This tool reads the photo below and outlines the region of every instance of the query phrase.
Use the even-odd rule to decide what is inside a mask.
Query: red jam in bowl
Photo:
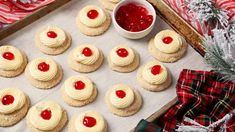
[[[146,29],[152,24],[153,20],[153,16],[149,14],[148,10],[142,5],[137,3],[129,3],[129,4],[121,6],[117,11],[115,18],[119,26],[120,26],[124,29],[128,31],[135,32],[137,32],[142,31]]]

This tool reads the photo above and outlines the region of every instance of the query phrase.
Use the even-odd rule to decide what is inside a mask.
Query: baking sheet
[[[37,30],[44,26],[51,25],[56,25],[66,30],[71,34],[73,39],[72,46],[63,54],[56,56],[50,56],[58,62],[62,67],[64,71],[64,76],[62,82],[54,88],[49,90],[41,90],[31,86],[23,74],[15,78],[9,79],[0,77],[0,88],[14,86],[18,87],[31,97],[30,98],[33,105],[38,102],[44,100],[53,100],[59,103],[67,112],[70,119],[72,115],[88,110],[95,110],[103,114],[108,123],[109,129],[110,132],[118,132],[129,131],[136,126],[140,119],[146,118],[159,109],[165,104],[171,100],[176,96],[175,89],[175,85],[181,70],[185,68],[205,70],[208,69],[203,62],[203,58],[194,50],[189,46],[186,56],[182,59],[175,63],[169,64],[165,64],[170,70],[173,76],[173,83],[170,88],[164,91],[155,93],[147,91],[140,87],[136,79],[136,71],[129,73],[118,73],[109,69],[107,62],[107,56],[110,50],[115,46],[119,44],[126,44],[133,48],[141,54],[141,65],[149,61],[154,59],[149,53],[147,49],[147,44],[148,40],[161,30],[169,28],[160,18],[157,18],[157,22],[153,32],[143,39],[137,40],[129,40],[122,37],[116,32],[113,26],[102,36],[94,37],[89,37],[80,33],[76,27],[75,18],[79,10],[86,5],[91,4],[95,4],[100,5],[97,0],[74,0],[55,11],[7,38],[1,41],[0,44],[11,44],[26,52],[29,60],[39,57],[49,57],[41,52],[34,46],[34,36]],[[83,107],[72,107],[63,102],[60,93],[60,88],[65,79],[71,76],[80,74],[69,68],[67,64],[67,57],[69,52],[78,45],[83,43],[87,43],[95,45],[103,51],[106,58],[102,67],[95,72],[86,74],[89,77],[96,83],[99,93],[97,99],[92,103]],[[129,85],[136,89],[138,89],[142,95],[143,99],[143,106],[139,112],[133,116],[129,117],[119,117],[110,113],[104,102],[105,91],[111,86],[118,83],[124,83]],[[29,130],[26,126],[26,120],[24,119],[13,127],[5,128],[0,128],[0,132],[28,132]],[[67,131],[67,124],[63,130],[63,131]]]

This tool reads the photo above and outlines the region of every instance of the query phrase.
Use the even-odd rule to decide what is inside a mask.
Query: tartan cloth
[[[151,123],[144,120],[141,120],[135,130],[135,132],[151,132],[170,131],[174,131],[177,127],[182,121],[184,116],[188,117],[194,120],[198,123],[204,126],[207,126],[216,121],[224,117],[228,113],[235,109],[235,84],[231,82],[225,82],[221,79],[222,75],[217,73],[205,71],[197,71],[185,69],[181,72],[178,81],[176,85],[176,90],[178,98],[178,102],[167,111],[163,116]],[[226,127],[228,132],[235,132],[235,116],[228,121]],[[214,131],[218,131],[220,126],[214,129]]]

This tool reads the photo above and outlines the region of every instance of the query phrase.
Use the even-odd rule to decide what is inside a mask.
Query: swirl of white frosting
[[[105,121],[102,115],[99,113],[95,111],[89,111],[82,113],[76,117],[75,122],[75,127],[76,131],[81,132],[104,132],[104,130],[106,126]],[[92,127],[87,127],[83,125],[83,120],[85,116],[89,116],[95,118],[96,120],[96,124]]]
[[[105,22],[107,18],[105,13],[104,10],[97,6],[93,5],[89,5],[85,7],[79,12],[79,16],[81,23],[82,23],[87,26],[90,27],[97,27],[101,25]],[[90,19],[87,15],[90,10],[95,10],[99,13],[98,14],[97,18],[93,19]]]
[[[2,98],[6,95],[10,95],[14,97],[14,102],[12,104],[6,105],[5,106],[2,102],[1,100],[0,106],[0,113],[8,114],[13,112],[22,108],[26,101],[26,98],[24,93],[20,90],[16,88],[8,88],[0,90],[0,98],[2,101]]]
[[[135,98],[133,90],[128,86],[123,84],[119,84],[112,87],[113,88],[110,94],[110,97],[109,98],[112,105],[117,108],[126,108],[130,106],[133,102]],[[126,94],[124,98],[120,98],[116,95],[116,91],[118,90],[123,90],[125,93]]]
[[[41,43],[45,45],[46,46],[53,48],[54,47],[58,47],[64,44],[65,41],[67,36],[66,37],[66,33],[60,28],[56,26],[49,26],[42,31],[41,32],[39,38]],[[57,37],[53,38],[48,37],[47,34],[48,32],[52,31],[56,33],[57,35]]]
[[[59,123],[62,117],[62,107],[61,109],[60,105],[53,101],[43,101],[45,102],[40,102],[35,105],[30,109],[28,114],[29,116],[29,120],[30,122],[35,128],[46,131],[47,130],[51,130],[55,128]],[[45,110],[50,110],[51,112],[51,118],[48,120],[44,120],[41,116],[41,112]]]
[[[0,49],[0,69],[5,70],[15,70],[17,69],[22,65],[23,61],[23,57],[21,52],[16,48],[12,46],[1,46]],[[12,52],[10,53],[14,54],[14,59],[12,60],[8,60],[4,58],[3,59],[3,54],[6,52]]]
[[[42,81],[48,81],[52,79],[56,76],[58,69],[58,67],[55,61],[49,58],[36,58],[38,59],[34,59],[31,63],[30,61],[29,68],[29,70],[30,74],[34,79]],[[43,62],[44,62],[49,65],[49,70],[45,72],[43,72],[38,69],[38,65]]]
[[[73,53],[73,57],[76,61],[85,65],[91,65],[95,63],[99,58],[100,57],[100,53],[99,49],[92,45],[86,44],[82,44],[84,45],[81,45],[76,48],[72,51]],[[85,47],[86,49],[86,47],[91,49],[92,53],[92,55],[90,56],[85,56],[82,52]]]
[[[111,50],[110,54],[110,58],[112,63],[118,66],[126,66],[130,64],[134,61],[135,55],[134,51],[132,50],[134,49],[132,49],[127,46],[123,45],[120,45],[115,47]],[[120,49],[123,48],[127,50],[128,52],[128,56],[124,57],[120,57],[117,53],[118,50]]]
[[[66,94],[70,97],[76,100],[85,100],[91,97],[92,96],[94,87],[92,82],[88,77],[82,76],[74,76],[69,78],[65,81],[64,85]],[[82,81],[85,85],[84,89],[80,90],[76,90],[75,87],[75,83],[78,81]]]
[[[120,2],[120,0],[108,0],[111,2],[116,3]]]
[[[151,84],[161,84],[165,82],[167,80],[168,74],[167,70],[165,66],[159,62],[155,61],[150,61],[152,62],[148,62],[144,67],[142,73],[143,78],[148,82]],[[156,75],[152,74],[151,70],[153,66],[155,66],[156,65],[160,65],[161,67],[160,73]]]
[[[155,47],[159,50],[165,53],[174,53],[178,51],[182,46],[182,41],[180,36],[175,31],[169,30],[166,30],[162,31],[155,36],[154,41]],[[173,38],[173,41],[169,44],[165,44],[162,40],[166,37],[168,36]]]

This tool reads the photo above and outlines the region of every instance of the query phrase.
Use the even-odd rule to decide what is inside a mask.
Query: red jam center
[[[129,53],[128,52],[125,48],[121,48],[116,51],[118,55],[118,56],[123,57],[123,58],[128,56]]]
[[[93,9],[94,10],[90,10],[87,14],[87,15],[90,19],[94,19],[98,17],[99,14],[98,11]]]
[[[166,37],[161,40],[166,44],[170,44],[173,40],[173,38],[169,36]]]
[[[85,116],[83,120],[83,124],[87,127],[92,127],[96,125],[96,119],[92,117],[89,116]]]
[[[51,38],[56,38],[57,36],[57,34],[53,31],[49,31],[48,33],[47,31],[47,36]]]
[[[13,60],[15,58],[13,53],[9,52],[4,52],[6,53],[2,53],[4,54],[2,55],[4,59],[11,60]]]
[[[125,91],[121,90],[117,90],[116,93],[117,97],[122,98],[124,98],[126,95]]]
[[[11,95],[5,95],[2,99],[2,104],[5,105],[9,105],[13,103],[14,101],[14,97]]]
[[[49,70],[50,66],[50,65],[44,62],[43,62],[38,65],[38,69],[43,72],[47,72]]]
[[[74,86],[76,90],[81,90],[85,88],[85,83],[82,82],[82,81],[78,81],[74,83],[76,84]]]
[[[50,120],[51,116],[51,111],[46,109],[47,110],[43,110],[40,115],[41,115],[41,117],[45,120]]]
[[[87,57],[91,56],[92,54],[92,50],[89,48],[87,47],[83,49],[82,54],[83,54]]]
[[[135,32],[141,31],[146,29],[152,24],[153,20],[153,16],[151,15],[149,15],[149,13],[147,9],[141,5],[137,3],[130,3],[126,5],[120,7],[117,12],[115,17],[118,24],[124,29],[128,31]]]
[[[160,65],[156,65],[152,67],[151,72],[154,76],[155,75],[160,74],[161,70],[161,66]]]

